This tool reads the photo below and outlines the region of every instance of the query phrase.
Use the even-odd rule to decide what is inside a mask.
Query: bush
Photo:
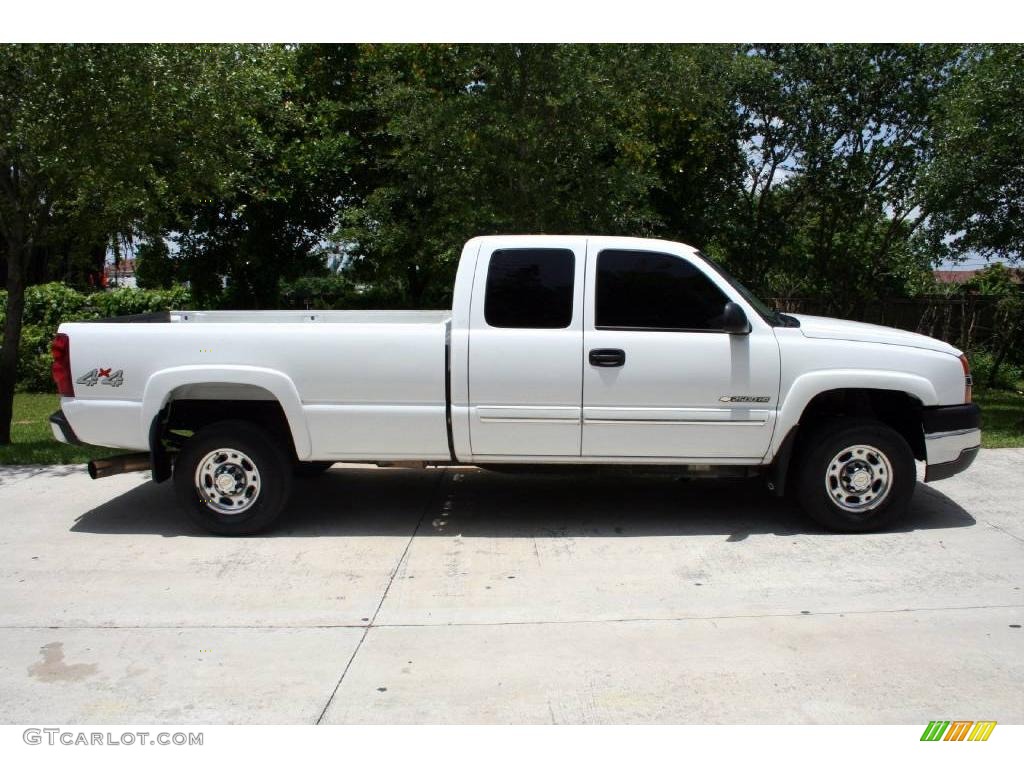
[[[17,390],[23,392],[53,392],[55,387],[51,377],[51,362],[50,345],[56,331],[50,332],[46,327],[38,325],[23,325],[21,340],[19,347],[19,357]]]
[[[91,302],[99,317],[110,317],[163,311],[173,309],[191,308],[190,294],[187,288],[180,286],[174,288],[149,290],[126,288],[121,288],[108,292],[90,294]]]
[[[191,298],[188,289],[181,286],[165,290],[147,290],[123,288],[108,292],[82,293],[58,282],[27,287],[21,342],[19,346],[19,361],[17,390],[24,392],[52,392],[50,345],[60,323],[168,310],[190,308]],[[6,291],[0,291],[0,328],[6,316]]]
[[[373,309],[383,307],[396,308],[399,304],[397,292],[381,287],[360,285],[342,274],[322,277],[302,277],[292,281],[282,281],[280,285],[280,303],[282,308],[291,309],[316,309],[323,310],[340,309]]]
[[[972,376],[976,386],[987,386],[995,358],[990,351],[978,350],[969,355]],[[1019,386],[1019,382],[1024,378],[1024,369],[1019,365],[1009,360],[1004,360],[999,369],[994,385],[997,389],[1015,389]]]
[[[25,309],[23,320],[24,326],[38,326],[56,328],[61,322],[92,317],[87,308],[89,300],[88,295],[77,291],[61,283],[49,283],[27,287],[25,295]]]

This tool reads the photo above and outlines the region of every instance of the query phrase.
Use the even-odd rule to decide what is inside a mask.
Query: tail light
[[[74,397],[74,391],[70,363],[70,343],[69,338],[66,334],[58,333],[53,340],[51,349],[53,358],[52,375],[60,395],[66,397]]]
[[[965,390],[964,403],[972,403],[972,397],[973,379],[970,370],[970,366],[966,355],[961,355],[959,359],[962,365],[965,379]]]

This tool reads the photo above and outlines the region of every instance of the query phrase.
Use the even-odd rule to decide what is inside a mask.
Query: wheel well
[[[278,400],[269,391],[253,385],[237,385],[232,387],[231,398],[209,397],[196,397],[194,393],[180,397],[187,392],[171,391],[165,407],[156,418],[160,422],[155,432],[158,438],[174,446],[181,445],[193,433],[212,423],[232,419],[239,419],[258,425],[279,440],[294,459],[296,454],[293,438],[284,410]]]
[[[922,403],[915,397],[901,391],[858,388],[846,388],[825,391],[818,394],[806,405],[796,425],[784,437],[768,473],[768,486],[779,497],[785,493],[791,459],[803,449],[802,441],[812,432],[815,425],[831,418],[847,416],[858,416],[878,420],[892,428],[906,440],[915,458],[922,461],[926,459],[922,420]]]
[[[817,394],[805,407],[798,422],[797,448],[801,434],[809,433],[808,428],[828,418],[847,416],[857,416],[875,419],[894,429],[906,440],[916,459],[925,460],[925,447],[922,426],[922,404],[917,398],[902,391],[888,390],[851,388],[830,390]]]

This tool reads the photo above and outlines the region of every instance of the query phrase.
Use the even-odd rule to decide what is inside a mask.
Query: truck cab
[[[750,306],[722,274],[712,269],[692,248],[674,243],[626,238],[483,238],[469,245],[478,247],[476,257],[465,253],[456,285],[454,319],[453,350],[466,354],[465,413],[457,405],[452,414],[466,420],[469,445],[461,446],[476,461],[541,459],[546,462],[578,461],[644,463],[695,461],[759,463],[769,449],[775,421],[781,371],[779,348],[771,321]],[[458,295],[469,296],[469,307],[460,307]],[[472,281],[470,289],[459,292],[460,280]]]

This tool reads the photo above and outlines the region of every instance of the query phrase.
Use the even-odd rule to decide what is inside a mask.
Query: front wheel
[[[822,425],[810,435],[801,454],[796,488],[801,506],[809,516],[830,530],[845,532],[864,532],[877,530],[895,524],[907,511],[917,481],[913,454],[905,439],[894,430],[880,422],[864,419],[838,419]]]
[[[291,489],[292,469],[290,458],[274,438],[258,426],[247,421],[231,420],[215,423],[203,428],[187,441],[175,460],[174,483],[177,494],[191,520],[207,530],[220,535],[246,535],[264,530],[276,521],[286,506]]]

